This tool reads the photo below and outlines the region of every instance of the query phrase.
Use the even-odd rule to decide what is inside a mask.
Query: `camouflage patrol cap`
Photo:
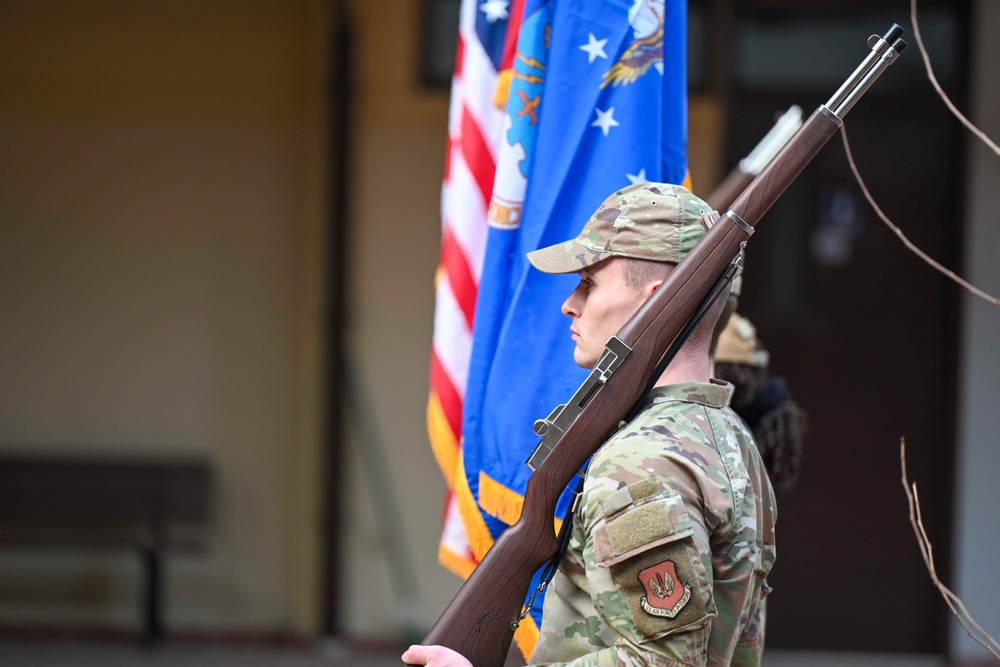
[[[703,216],[711,212],[710,206],[682,186],[663,183],[643,183],[630,186],[616,192],[605,200],[587,222],[577,238],[527,253],[527,259],[538,269],[547,273],[570,273],[577,272],[610,257],[626,257],[672,263],[678,263],[705,234],[710,224]]]

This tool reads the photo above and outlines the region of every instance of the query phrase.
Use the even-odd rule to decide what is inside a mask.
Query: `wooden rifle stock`
[[[581,410],[528,480],[520,520],[502,533],[421,643],[449,647],[466,657],[476,667],[503,667],[533,574],[559,550],[552,523],[558,498],[593,453],[641,397],[646,381],[677,335],[733,261],[763,215],[842,124],[842,116],[906,45],[896,24],[882,39],[874,35],[868,42],[874,51],[829,102],[818,108],[646,302],[609,343],[605,355],[566,408]],[[614,366],[602,370],[603,360],[614,356]]]

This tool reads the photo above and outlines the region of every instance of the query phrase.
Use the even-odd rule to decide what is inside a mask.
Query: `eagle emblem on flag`
[[[629,12],[629,22],[633,29],[634,41],[628,46],[609,71],[605,73],[601,87],[626,85],[634,82],[647,73],[651,67],[655,67],[662,75],[663,69],[664,0],[636,0]]]

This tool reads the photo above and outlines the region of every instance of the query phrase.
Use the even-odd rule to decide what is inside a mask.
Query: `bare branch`
[[[1000,155],[1000,148],[981,130],[977,127],[963,114],[957,108],[946,94],[938,82],[932,68],[929,56],[922,40],[917,19],[917,0],[911,0],[911,20],[915,38],[923,59],[928,78],[937,93],[947,107],[959,121],[989,148],[995,154]]]
[[[923,526],[916,483],[910,484],[907,477],[905,451],[905,438],[900,438],[900,454],[902,473],[902,483],[908,499],[909,516],[923,559],[934,585],[939,591],[948,607],[972,639],[985,648],[992,655],[1000,661],[1000,646],[971,616],[960,599],[942,583],[938,577],[934,566],[932,545]]]
[[[933,268],[977,296],[995,305],[1000,306],[1000,299],[976,287],[932,258],[910,241],[898,226],[893,223],[877,204],[868,189],[861,176],[853,157],[848,140],[845,123],[840,129],[847,158],[851,169],[865,198],[878,216],[903,243],[910,250]]]

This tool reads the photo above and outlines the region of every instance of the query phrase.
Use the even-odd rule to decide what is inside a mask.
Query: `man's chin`
[[[596,358],[592,359],[578,349],[577,347],[574,351],[574,362],[579,366],[586,369],[592,369],[598,360]]]

